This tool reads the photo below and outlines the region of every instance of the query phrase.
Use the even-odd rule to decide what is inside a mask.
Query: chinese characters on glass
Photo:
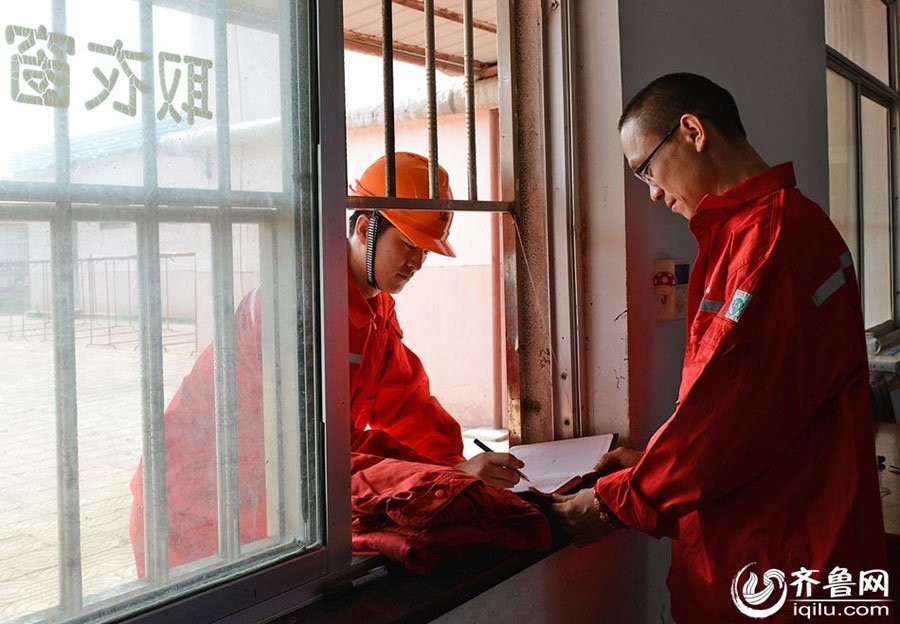
[[[11,59],[11,98],[18,103],[68,109],[70,97],[71,78],[68,58],[76,54],[76,40],[67,34],[51,32],[42,24],[35,28],[9,24],[5,30],[6,43],[15,46]],[[184,118],[189,125],[194,125],[195,118],[212,119],[213,114],[209,107],[209,81],[213,60],[161,50],[157,58],[157,67],[163,102],[155,114],[160,122],[168,116],[180,123]],[[111,102],[113,109],[133,118],[137,111],[137,90],[147,94],[151,87],[139,78],[130,61],[136,64],[151,61],[147,53],[126,49],[121,39],[116,39],[112,45],[94,42],[88,42],[88,52],[106,59],[96,59],[105,69],[95,66],[93,72],[101,87],[98,93],[83,104],[87,110],[92,110],[104,103],[120,84],[119,93],[128,93]],[[175,102],[183,82],[182,101]],[[118,81],[123,74],[126,80]]]

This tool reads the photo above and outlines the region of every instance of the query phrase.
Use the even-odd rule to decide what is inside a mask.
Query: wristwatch
[[[597,495],[596,491],[594,492],[593,505],[594,509],[597,513],[604,524],[610,525],[614,528],[619,528],[625,525],[613,514],[613,513]]]

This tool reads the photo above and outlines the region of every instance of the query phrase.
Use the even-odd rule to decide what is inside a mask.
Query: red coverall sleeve
[[[697,376],[692,385],[683,389],[676,411],[651,439],[641,460],[633,467],[603,478],[595,486],[595,492],[626,525],[654,536],[678,537],[677,519],[747,484],[789,449],[831,393],[863,364],[855,356],[851,300],[857,289],[842,287],[822,309],[814,308],[809,287],[793,283],[791,271],[778,266],[761,277],[752,288],[752,298],[738,323],[718,314],[700,341],[692,361],[706,362],[699,371],[690,371],[691,364],[687,359],[684,374]]]
[[[369,417],[370,431],[364,433],[369,438],[385,434],[394,440],[390,443],[385,442],[385,449],[364,449],[354,440],[353,450],[404,459],[415,459],[404,450],[398,450],[397,443],[432,461],[448,465],[454,465],[463,462],[461,431],[459,425],[431,394],[428,377],[418,357],[403,344],[396,318],[392,310],[384,363],[374,401],[374,408]]]

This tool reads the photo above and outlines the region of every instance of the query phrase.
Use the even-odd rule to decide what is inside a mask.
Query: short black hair
[[[708,119],[726,139],[735,140],[747,138],[735,100],[727,90],[705,77],[691,73],[672,73],[657,78],[642,89],[627,104],[617,125],[620,131],[626,122],[635,120],[643,132],[660,136],[665,135],[684,113],[690,113]]]
[[[364,215],[370,219],[375,211],[369,210],[356,210],[349,216],[348,238],[352,238],[359,218]],[[376,241],[392,224],[386,218],[382,218],[376,237]]]

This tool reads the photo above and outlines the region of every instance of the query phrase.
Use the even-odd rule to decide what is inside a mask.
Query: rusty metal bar
[[[464,44],[465,82],[467,153],[468,183],[468,199],[477,201],[476,141],[475,136],[475,109],[473,63],[473,11],[472,0],[464,0],[463,33]]]
[[[477,201],[438,199],[393,198],[389,200],[385,198],[356,196],[348,196],[346,202],[347,209],[372,210],[378,210],[391,208],[405,210],[428,210],[484,212],[503,212],[514,213],[516,209],[515,203],[500,201]]]
[[[383,105],[384,127],[385,163],[385,195],[389,197],[396,197],[395,144],[394,102],[393,60],[393,24],[392,20],[393,8],[391,0],[382,0],[382,49],[383,71]]]
[[[425,0],[424,7],[426,66],[427,129],[428,139],[429,174],[429,197],[436,200],[439,196],[438,163],[438,148],[436,102],[435,53],[434,0]]]

